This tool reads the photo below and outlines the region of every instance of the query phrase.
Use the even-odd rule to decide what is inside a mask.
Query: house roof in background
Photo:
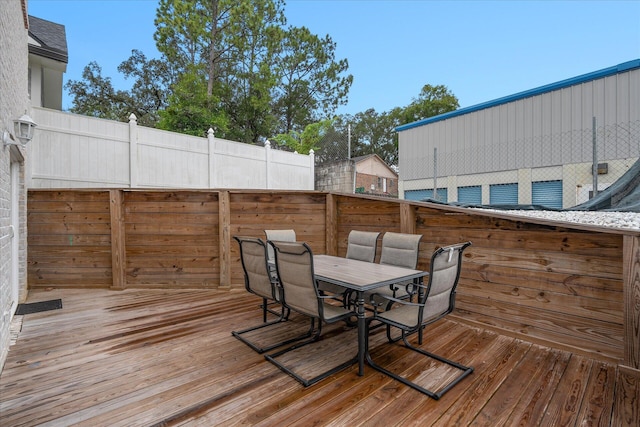
[[[421,120],[396,127],[395,131],[399,132],[462,115],[508,103],[576,85],[598,79],[614,75],[634,69],[640,68],[640,59],[636,59],[621,64],[571,78],[514,94],[472,106],[463,108],[436,116],[427,118]]]
[[[62,62],[68,63],[68,55],[66,33],[64,25],[59,24],[29,15],[29,35],[37,44],[29,42],[29,53]]]
[[[353,157],[350,159],[357,163],[367,159],[371,157],[376,156],[375,154],[370,154],[368,155]]]
[[[365,155],[356,157],[352,157],[351,160],[356,164],[369,159],[371,158],[375,158],[379,162],[385,166],[392,172],[397,176],[397,172],[386,163],[379,155],[375,154],[368,154],[370,155]]]

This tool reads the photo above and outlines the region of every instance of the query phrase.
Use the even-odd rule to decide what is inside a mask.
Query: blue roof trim
[[[394,129],[398,132],[408,130],[417,127],[477,111],[526,98],[565,88],[571,86],[606,77],[638,68],[640,68],[640,59],[635,59],[621,64],[571,78],[514,94],[472,106],[463,108],[436,116],[399,126]]]

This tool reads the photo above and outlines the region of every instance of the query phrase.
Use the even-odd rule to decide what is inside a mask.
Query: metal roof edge
[[[396,127],[395,130],[399,132],[422,126],[431,123],[444,120],[488,108],[557,90],[594,80],[625,72],[633,69],[640,68],[640,59],[635,59],[617,65],[581,75],[517,93],[453,111]]]

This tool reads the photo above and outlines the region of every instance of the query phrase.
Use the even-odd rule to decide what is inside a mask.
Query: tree
[[[186,72],[188,68],[203,63],[203,58],[207,58],[211,42],[207,28],[208,23],[213,22],[209,5],[218,3],[218,0],[208,1],[160,0],[157,8],[155,21],[156,29],[154,36],[158,50],[162,53],[168,64],[178,73]]]
[[[131,102],[128,94],[124,91],[116,91],[111,84],[111,78],[101,76],[102,68],[95,62],[90,62],[84,69],[82,74],[83,80],[77,81],[72,80],[66,83],[65,87],[73,96],[72,106],[69,110],[74,113],[95,117],[121,121],[126,121],[130,113],[128,106]]]
[[[184,72],[173,87],[173,91],[168,100],[169,104],[167,108],[160,112],[159,128],[199,136],[205,136],[209,128],[213,128],[217,132],[224,133],[228,125],[228,120],[224,112],[210,106],[218,104],[212,101],[212,97],[207,95],[206,88],[206,78],[198,71],[196,66],[192,70]]]
[[[155,59],[147,60],[146,56],[139,50],[133,50],[130,58],[122,63],[118,67],[118,71],[124,74],[125,78],[133,78],[134,82],[130,91],[128,92],[130,99],[134,100],[134,104],[130,106],[138,119],[138,123],[147,126],[154,126],[159,119],[159,112],[163,110],[167,105],[167,99],[171,85],[175,78],[173,74],[165,61]]]
[[[459,105],[457,98],[443,85],[434,86],[427,84],[422,89],[419,95],[406,107],[398,107],[386,112],[378,113],[372,108],[352,116],[341,116],[335,122],[336,127],[346,134],[348,124],[351,124],[351,137],[352,157],[370,154],[378,154],[388,165],[397,165],[398,157],[398,144],[396,128],[403,124],[442,114],[457,109]]]
[[[226,84],[229,89],[229,97],[222,102],[230,118],[230,130],[234,139],[245,142],[254,143],[273,133],[275,121],[272,112],[271,90],[277,83],[273,70],[273,59],[280,46],[282,32],[280,28],[285,22],[283,10],[284,4],[282,0],[256,0],[249,2],[239,2],[230,11],[227,30],[223,35],[223,45],[228,46]]]
[[[351,131],[353,152],[353,157],[371,154],[376,154],[382,158],[387,164],[392,165],[397,164],[397,137],[395,129],[398,125],[398,108],[389,112],[377,113],[374,109],[370,109],[362,113],[355,114]]]
[[[206,124],[217,127],[217,135],[239,141],[257,144],[270,135],[292,131],[302,132],[308,124],[331,116],[338,106],[345,103],[353,76],[345,75],[348,68],[347,60],[335,60],[335,44],[329,36],[320,39],[305,28],[286,28],[283,0],[159,0],[155,21],[156,29],[154,36],[161,58],[149,60],[138,50],[117,69],[134,80],[131,91],[114,90],[110,79],[102,77],[100,67],[95,63],[89,64],[82,81],[70,82],[68,87],[75,97],[74,106],[76,112],[123,120],[132,112],[138,116],[139,123],[159,126],[165,129],[191,133],[197,132],[196,127]]]
[[[119,65],[118,70],[128,78],[133,78],[134,82],[131,90],[115,90],[111,83],[111,79],[103,77],[101,68],[95,61],[88,64],[83,71],[82,80],[76,81],[72,80],[66,83],[65,87],[73,97],[73,104],[70,111],[79,114],[121,121],[127,121],[131,113],[136,115],[138,123],[145,126],[155,126],[159,118],[158,112],[165,107],[168,88],[171,80],[164,62],[156,59],[148,61],[142,52],[134,49],[130,58]]]
[[[272,140],[278,145],[283,146],[287,146],[291,151],[295,151],[301,154],[309,154],[310,150],[318,151],[321,148],[320,143],[324,138],[332,129],[332,121],[329,119],[307,125],[302,132],[292,131],[286,134],[277,134]]]
[[[401,117],[404,123],[409,123],[453,111],[459,108],[459,104],[458,100],[446,86],[442,85],[433,86],[426,84],[422,89],[418,97],[413,99],[409,106],[406,107],[402,113]]]
[[[332,117],[338,106],[346,103],[348,92],[353,80],[353,76],[344,74],[348,68],[348,63],[346,59],[335,61],[335,51],[336,45],[328,35],[323,40],[313,34],[306,27],[297,28],[291,26],[284,35],[280,55],[276,62],[279,82],[274,91],[274,107],[278,115],[280,133],[287,133],[293,130],[299,130],[319,117]]]

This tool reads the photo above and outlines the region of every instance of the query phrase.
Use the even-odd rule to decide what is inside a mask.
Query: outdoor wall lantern
[[[25,146],[33,137],[34,130],[37,125],[28,115],[24,114],[19,118],[14,120],[14,130],[15,136],[6,130],[3,133],[2,140],[5,145],[20,145]]]

